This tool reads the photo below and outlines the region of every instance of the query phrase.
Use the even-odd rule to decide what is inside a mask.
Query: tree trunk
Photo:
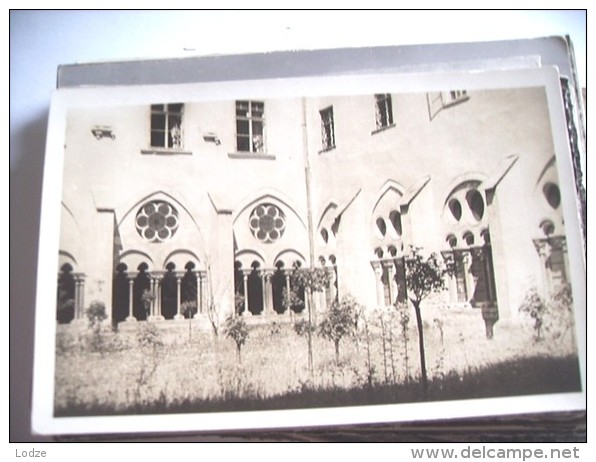
[[[417,303],[413,302],[415,310],[417,323],[419,342],[420,362],[422,378],[422,384],[424,396],[426,397],[428,389],[428,381],[427,376],[425,355],[424,336],[422,318],[420,308],[420,302]]]
[[[334,342],[335,344],[335,355],[336,365],[339,365],[339,353],[340,355],[339,348],[339,340]]]
[[[309,370],[311,377],[312,385],[314,388],[314,378],[315,380],[314,371],[314,357],[312,339],[312,329],[311,331],[313,320],[312,309],[314,301],[311,290],[306,289],[306,294],[309,303],[308,310],[308,364]]]

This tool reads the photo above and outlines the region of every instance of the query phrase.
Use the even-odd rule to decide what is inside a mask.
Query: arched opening
[[[389,217],[390,221],[395,232],[398,237],[402,236],[402,231],[401,214],[395,210],[394,210],[390,212]]]
[[[263,299],[263,281],[259,270],[260,264],[256,260],[251,264],[252,270],[248,277],[247,283],[248,289],[248,305],[249,311],[253,314],[261,314],[264,308]]]
[[[471,189],[466,195],[466,200],[471,211],[475,219],[478,221],[482,220],[484,213],[484,201],[479,191],[475,189]]]
[[[161,314],[166,319],[173,319],[177,312],[177,279],[175,271],[175,265],[172,261],[166,265],[167,272],[165,273],[161,282]]]
[[[138,320],[146,320],[150,313],[150,304],[148,300],[144,299],[143,295],[145,292],[149,293],[151,286],[150,277],[147,271],[149,266],[145,263],[141,263],[138,267],[138,273],[134,280],[133,289],[133,316]]]
[[[455,221],[459,222],[461,218],[462,214],[462,210],[461,203],[456,199],[451,199],[448,204],[449,209]]]
[[[473,246],[475,242],[474,234],[471,232],[468,231],[464,233],[462,237],[468,246]]]
[[[75,280],[73,274],[73,268],[70,264],[66,263],[61,267],[61,271],[58,278],[57,299],[57,322],[60,324],[66,324],[71,322],[75,316]]]
[[[284,261],[278,261],[276,265],[276,269],[273,274],[271,278],[272,291],[273,303],[273,307],[274,311],[280,314],[284,312],[284,290],[286,287],[286,277],[283,270],[284,265]]]
[[[121,263],[117,265],[113,281],[112,310],[112,321],[115,326],[120,322],[124,321],[128,316],[129,312],[129,299],[130,301],[129,292],[129,280],[127,272],[127,264]]]
[[[543,192],[547,201],[552,208],[556,210],[559,206],[561,201],[560,191],[557,185],[553,183],[546,183],[543,188]]]
[[[329,239],[329,234],[326,228],[322,228],[320,232],[321,237],[323,242],[323,244],[327,244]]]
[[[185,266],[186,271],[183,276],[181,282],[181,299],[180,301],[181,305],[188,303],[194,303],[194,310],[195,315],[198,311],[198,301],[197,294],[198,296],[197,278],[194,272],[195,264],[189,261]],[[181,309],[182,315],[186,318],[190,318],[192,313],[188,310]]]
[[[384,237],[386,233],[386,225],[385,221],[382,217],[378,217],[376,221],[377,229],[380,235],[380,237]]]

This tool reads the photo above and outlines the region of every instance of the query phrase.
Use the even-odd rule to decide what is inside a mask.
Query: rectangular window
[[[379,129],[385,128],[393,125],[392,100],[390,94],[376,94],[375,97],[375,106],[376,124],[376,128]]]
[[[322,146],[323,150],[331,149],[335,147],[334,119],[333,112],[333,107],[332,106],[320,111],[321,121],[321,126]]]
[[[236,101],[236,123],[237,145],[237,151],[242,152],[247,152],[262,153],[265,151],[264,140],[264,102],[250,101]]]
[[[182,149],[182,121],[184,104],[180,103],[174,104],[157,104],[151,105],[151,147],[158,147],[170,149]]]

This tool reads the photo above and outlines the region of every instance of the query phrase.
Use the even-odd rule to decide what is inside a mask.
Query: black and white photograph
[[[52,102],[47,150],[52,191],[43,196],[46,246],[40,259],[34,409],[40,431],[64,433],[176,429],[255,428],[260,426],[438,418],[505,413],[527,409],[547,411],[582,408],[585,394],[582,351],[585,316],[584,243],[572,163],[573,139],[567,131],[564,85],[553,68],[503,72],[349,76],[259,81],[58,90]]]

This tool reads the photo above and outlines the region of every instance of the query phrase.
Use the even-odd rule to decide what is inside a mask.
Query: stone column
[[[161,281],[163,277],[163,273],[154,273],[152,276],[152,291],[155,297],[153,301],[152,314],[152,320],[162,320],[164,319],[161,313]]]
[[[286,291],[286,299],[287,307],[285,313],[285,314],[290,315],[292,310],[291,309],[291,293],[290,276],[291,272],[288,270],[284,270],[285,281]]]
[[[176,299],[177,307],[177,313],[174,317],[174,319],[179,320],[183,320],[184,318],[183,314],[181,312],[181,289],[182,277],[184,276],[184,272],[177,272],[176,274],[177,290],[177,301]]]
[[[263,314],[268,315],[274,314],[273,306],[271,278],[273,274],[273,270],[261,270],[261,275],[263,290]]]
[[[473,296],[474,292],[474,282],[473,277],[471,273],[472,257],[471,253],[468,251],[464,251],[462,254],[462,262],[464,269],[464,273],[466,288],[466,301],[469,302]]]
[[[208,291],[206,287],[208,283],[207,278],[207,272],[203,269],[200,273],[200,288],[197,289],[200,291],[200,305],[199,309],[202,314],[208,309],[207,304],[209,303],[208,298]]]
[[[202,313],[201,296],[201,276],[200,271],[196,271],[195,273],[196,281],[196,295],[195,304],[196,302],[197,315]]]
[[[134,272],[128,272],[128,285],[129,307],[129,314],[125,321],[132,322],[137,321],[133,314],[134,300],[134,282],[136,277],[138,273]]]
[[[393,304],[397,295],[397,288],[395,280],[395,269],[394,264],[392,260],[388,261],[383,261],[382,266],[387,272],[388,283],[389,297],[390,304]]]
[[[330,275],[330,284],[328,289],[330,297],[329,298],[329,308],[334,301],[338,300],[337,287],[336,289],[337,277],[337,267],[334,265],[326,269]]]
[[[384,306],[384,290],[382,282],[383,269],[380,261],[372,261],[371,263],[373,267],[375,275],[377,302],[377,306]]]
[[[81,277],[79,273],[73,273],[74,285],[74,320],[82,320],[84,316],[83,312],[84,308],[81,302],[82,289],[81,284]]]
[[[568,283],[571,279],[571,276],[569,262],[569,261],[566,238],[561,236],[560,241],[560,248],[563,255],[565,272],[565,279]]]
[[[248,301],[248,276],[250,275],[251,271],[252,270],[242,270],[243,279],[244,297],[244,310],[241,315],[248,316],[252,314],[249,310]]]

